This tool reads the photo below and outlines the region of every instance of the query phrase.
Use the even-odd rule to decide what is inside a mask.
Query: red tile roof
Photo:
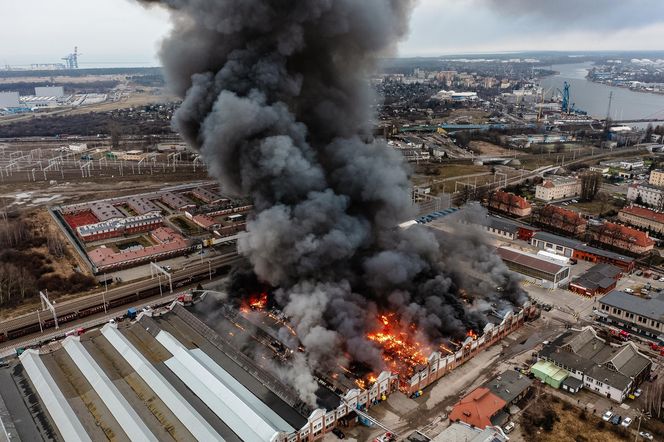
[[[632,242],[638,246],[643,247],[649,247],[654,246],[655,242],[649,237],[647,233],[642,231],[618,224],[607,222],[604,224],[605,230],[601,232],[603,236],[613,235],[613,232],[619,233],[622,240]]]
[[[506,402],[486,388],[481,387],[476,389],[454,405],[453,409],[449,416],[451,423],[459,420],[476,427],[482,429],[492,425],[491,418],[506,406]]]
[[[657,222],[664,223],[664,213],[641,207],[634,206],[630,207],[624,207],[621,211],[638,217],[645,218],[656,221]]]
[[[526,209],[531,207],[530,203],[524,198],[514,194],[499,190],[494,193],[494,199],[504,204],[509,205],[514,205],[521,209]]]

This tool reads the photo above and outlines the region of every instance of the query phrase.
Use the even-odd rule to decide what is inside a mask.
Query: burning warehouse
[[[471,348],[489,324],[503,324],[503,317],[494,323],[491,312],[519,312],[527,297],[495,253],[472,234],[444,241],[421,225],[402,230],[395,227],[413,214],[410,195],[411,185],[401,157],[382,140],[372,138],[372,93],[366,80],[373,72],[379,55],[389,51],[406,32],[413,0],[390,0],[371,2],[228,0],[144,0],[170,9],[175,29],[162,45],[161,56],[169,86],[184,100],[173,118],[176,129],[202,157],[225,193],[242,195],[252,200],[255,212],[246,220],[247,234],[238,239],[238,250],[249,265],[233,273],[228,286],[229,304],[251,310],[272,302],[289,321],[268,337],[275,348],[293,350],[289,365],[268,367],[296,391],[300,400],[311,407],[318,407],[321,370],[332,386],[345,384],[345,376],[354,384],[364,385],[378,397],[415,376],[423,377],[421,367],[430,365],[430,354],[455,341],[460,344],[452,352],[466,352],[463,340],[471,333]],[[458,258],[471,263],[474,271],[488,276],[489,282],[469,284]],[[262,349],[252,337],[243,345],[260,349],[252,357],[260,362]],[[223,302],[208,313],[224,315]],[[368,386],[374,377],[382,384],[376,388]],[[353,390],[341,388],[342,396]],[[256,293],[269,292],[268,299]]]

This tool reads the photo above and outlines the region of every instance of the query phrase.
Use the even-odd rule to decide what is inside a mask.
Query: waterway
[[[664,120],[664,94],[655,94],[632,91],[626,88],[614,87],[592,82],[586,79],[587,72],[592,66],[592,62],[572,64],[552,65],[550,69],[559,72],[559,74],[541,79],[541,84],[548,97],[558,89],[562,90],[565,80],[570,84],[570,101],[575,104],[576,108],[583,110],[593,117],[602,118],[606,117],[609,101],[609,93],[613,92],[611,107],[611,118],[615,120],[658,118]]]

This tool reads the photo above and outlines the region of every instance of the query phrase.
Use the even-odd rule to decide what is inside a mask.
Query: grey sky
[[[579,50],[628,49],[664,50],[664,0],[420,0],[411,23],[411,35],[400,47],[400,56],[436,55],[456,53],[531,50]],[[158,42],[169,30],[168,15],[156,9],[148,10],[129,0],[0,0],[0,64],[21,65],[36,63],[58,62],[77,45],[82,54],[81,66],[126,63],[133,65],[156,65]]]

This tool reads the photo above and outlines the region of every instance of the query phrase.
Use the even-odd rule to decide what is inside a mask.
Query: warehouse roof
[[[519,226],[518,224],[512,221],[497,217],[493,216],[487,216],[485,223],[487,227],[502,231],[509,232],[515,234],[518,232]]]
[[[550,274],[556,274],[565,269],[565,267],[536,257],[535,255],[528,254],[504,247],[497,248],[497,251],[499,256],[505,261],[511,262]]]
[[[622,270],[612,265],[603,263],[594,266],[585,273],[574,280],[572,283],[579,286],[589,289],[594,290],[599,288],[606,289],[612,286],[617,280]]]
[[[502,399],[508,404],[518,397],[532,385],[532,381],[526,376],[514,370],[509,370],[502,373],[485,384],[493,393]]]
[[[599,302],[607,305],[613,307],[651,319],[659,321],[664,321],[664,296],[660,293],[654,294],[651,299],[643,298],[625,293],[625,292],[614,290],[600,298]]]
[[[576,250],[604,257],[615,261],[619,261],[627,263],[631,263],[636,259],[623,255],[613,252],[593,247],[583,244],[575,247]]]
[[[533,236],[533,238],[544,241],[574,249],[583,244],[581,241],[576,240],[560,236],[545,232],[536,232]]]

